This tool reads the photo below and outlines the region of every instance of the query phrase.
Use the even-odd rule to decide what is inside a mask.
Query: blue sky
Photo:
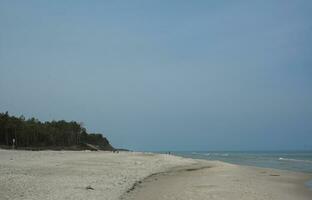
[[[114,146],[140,150],[301,150],[312,149],[312,12],[312,1],[273,0],[262,1],[32,1],[0,0],[0,111],[28,117],[36,117],[42,120],[60,119],[82,121],[90,132],[103,132]]]

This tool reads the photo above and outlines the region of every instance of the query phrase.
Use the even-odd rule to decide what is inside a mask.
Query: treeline
[[[86,130],[81,123],[73,121],[68,122],[64,120],[56,121],[50,121],[42,122],[37,119],[33,118],[27,119],[23,116],[18,117],[10,116],[7,111],[6,113],[0,113],[0,145],[20,147],[67,147],[71,146],[88,147],[92,145],[96,146],[100,149],[109,150],[113,150],[113,147],[109,143],[107,139],[100,134],[89,134]]]

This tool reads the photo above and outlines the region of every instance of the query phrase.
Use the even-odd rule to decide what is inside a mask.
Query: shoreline
[[[153,173],[143,178],[143,180],[136,181],[123,195],[121,195],[120,199],[128,198],[127,197],[127,195],[134,191],[139,187],[146,182],[148,182],[151,180],[155,180],[155,177],[157,180],[157,177],[164,176],[174,173],[185,171],[195,171],[207,168],[209,168],[212,166],[198,166],[198,164],[191,164],[193,165],[188,165],[176,167],[174,167],[166,171],[159,172],[157,173]]]
[[[0,194],[1,200],[42,199],[107,199],[111,200],[116,199],[156,199],[160,195],[164,200],[173,198],[180,199],[206,199],[209,195],[210,199],[243,199],[242,195],[249,199],[288,199],[282,195],[292,191],[292,199],[311,199],[312,193],[304,184],[304,180],[312,179],[312,174],[245,166],[235,165],[224,162],[184,158],[172,155],[135,152],[123,152],[117,153],[98,151],[22,151],[0,150]],[[262,187],[269,184],[269,188]]]
[[[213,163],[208,163],[204,160],[199,160],[197,164],[173,168],[166,172],[155,174],[146,178],[142,181],[139,181],[131,191],[128,191],[119,199],[124,200],[139,200],[148,199],[153,200],[164,199],[162,200],[171,199],[190,199],[197,200],[209,198],[210,199],[261,199],[265,200],[274,199],[280,200],[285,199],[298,199],[307,200],[312,198],[312,191],[307,187],[305,187],[305,183],[312,179],[312,175],[307,173],[287,171],[288,170],[279,170],[268,168],[263,168],[248,166],[237,165],[219,161],[213,161]],[[218,181],[209,181],[209,179],[204,179],[201,177],[210,176],[217,171],[212,168],[217,168],[221,166],[224,168],[223,172],[234,170],[239,171],[243,171],[246,176],[245,179],[240,176],[233,180],[235,183],[231,185],[225,186],[229,180],[216,183]],[[269,185],[266,187],[262,187],[264,186],[256,183],[260,181]],[[240,184],[240,188],[235,187],[236,184]],[[253,177],[250,177],[250,173],[252,173]],[[261,177],[263,180],[256,179]],[[255,185],[250,184],[254,181]],[[249,179],[251,178],[255,179],[253,181]],[[283,184],[287,186],[279,186]]]

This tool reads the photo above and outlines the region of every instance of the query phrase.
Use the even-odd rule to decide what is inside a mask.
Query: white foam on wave
[[[209,156],[211,154],[209,153],[202,153],[196,152],[192,152],[193,155],[200,155]]]
[[[297,159],[283,158],[281,157],[277,160],[286,161],[301,162],[305,162],[312,163],[312,160],[303,160]]]
[[[202,153],[192,152],[192,154],[199,155],[207,156],[211,156],[226,157],[230,155],[227,153]]]
[[[230,155],[227,153],[214,153],[211,155],[216,156],[226,157]]]

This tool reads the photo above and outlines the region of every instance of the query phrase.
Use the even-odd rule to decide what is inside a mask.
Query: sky
[[[142,151],[276,150],[312,150],[312,1],[273,0],[201,1],[168,1],[164,0],[154,1],[97,1],[61,0],[51,1],[43,0],[33,1],[0,0],[0,112],[8,111],[13,115],[38,118],[43,121],[50,120],[73,120],[82,122],[89,132],[98,132],[107,137],[113,146]]]

